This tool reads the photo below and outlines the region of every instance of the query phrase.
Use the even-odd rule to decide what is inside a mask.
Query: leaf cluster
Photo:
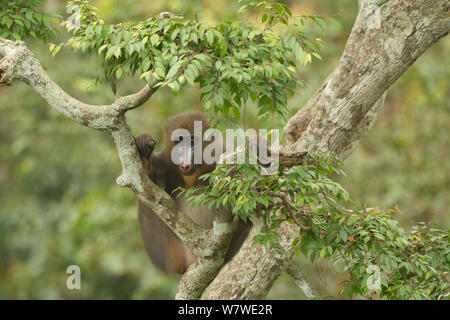
[[[376,296],[385,299],[439,299],[448,297],[448,273],[450,265],[450,255],[449,232],[420,224],[408,232],[399,226],[393,215],[399,212],[397,208],[386,210],[375,208],[368,208],[353,201],[346,190],[331,178],[333,174],[344,174],[338,167],[340,163],[335,157],[307,156],[304,165],[287,169],[281,168],[278,173],[270,176],[260,175],[260,165],[220,165],[212,173],[201,176],[209,182],[206,187],[184,190],[186,196],[196,205],[208,205],[212,207],[225,207],[244,220],[263,221],[259,234],[252,240],[256,243],[268,246],[278,245],[280,237],[277,230],[281,223],[297,224],[300,228],[298,237],[292,243],[297,253],[301,253],[313,262],[323,258],[328,258],[348,272],[349,277],[340,291],[349,297],[360,295],[368,297]],[[374,280],[370,266],[376,266],[379,271],[379,284],[374,290],[367,283]]]
[[[5,38],[9,38],[17,40],[22,40],[29,37],[33,37],[41,40],[45,42],[56,33],[54,26],[59,23],[59,18],[55,16],[50,16],[39,11],[39,9],[42,5],[42,0],[15,0],[13,1],[4,1],[0,2],[0,35]]]
[[[152,87],[169,87],[175,95],[185,84],[194,85],[199,84],[203,108],[233,123],[239,119],[241,110],[250,99],[259,106],[259,117],[276,114],[283,118],[287,115],[287,95],[294,92],[295,87],[301,82],[296,79],[296,64],[311,62],[312,56],[320,57],[317,52],[321,46],[319,40],[313,40],[298,28],[288,25],[293,16],[285,4],[266,5],[263,9],[267,11],[262,18],[263,27],[250,22],[227,21],[221,24],[208,26],[200,22],[171,14],[165,14],[135,23],[122,23],[110,25],[98,17],[97,10],[87,1],[71,1],[68,5],[77,10],[77,24],[66,24],[67,29],[73,35],[67,43],[74,49],[101,56],[103,61],[102,70],[97,81],[117,81],[125,74],[143,79]],[[285,25],[281,32],[274,29],[279,24]]]

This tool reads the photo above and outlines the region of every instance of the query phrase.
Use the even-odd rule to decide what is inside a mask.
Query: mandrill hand
[[[146,158],[150,157],[156,145],[156,143],[152,137],[148,134],[144,134],[135,138],[135,139],[137,146],[139,152],[142,157]]]

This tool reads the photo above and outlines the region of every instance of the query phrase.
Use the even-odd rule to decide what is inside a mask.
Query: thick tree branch
[[[92,105],[86,104],[75,99],[69,95],[50,79],[43,69],[39,62],[26,47],[23,42],[7,40],[0,37],[0,55],[4,56],[0,63],[0,84],[10,84],[13,79],[21,80],[26,82],[34,88],[36,92],[42,96],[48,104],[66,116],[86,126],[101,130],[106,129],[112,126],[111,120],[118,116],[117,111],[124,112],[138,107],[147,101],[158,88],[154,87],[151,88],[147,85],[137,93],[117,98],[113,104],[109,105]]]
[[[104,105],[100,106],[86,104],[79,101],[70,96],[50,79],[43,69],[39,62],[21,41],[12,41],[0,38],[0,55],[4,56],[0,61],[0,84],[9,84],[14,80],[20,80],[27,83],[50,105],[58,111],[73,120],[92,128],[103,130],[113,126],[114,118],[117,111],[113,107]]]
[[[443,0],[423,1],[392,0],[390,1],[361,1],[359,13],[338,66],[335,70],[323,83],[307,104],[290,119],[285,128],[287,145],[291,149],[328,153],[332,152],[344,159],[350,154],[364,135],[358,134],[359,139],[356,139],[355,130],[358,126],[365,129],[365,134],[370,129],[376,114],[373,110],[375,103],[398,78],[434,43],[450,32],[449,3]]]

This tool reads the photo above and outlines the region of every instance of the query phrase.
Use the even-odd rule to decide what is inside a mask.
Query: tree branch
[[[151,87],[151,89],[148,85],[144,85],[146,86],[138,92],[127,96],[117,97],[114,104],[121,112],[125,113],[125,112],[136,108],[140,106],[146,102],[157,90],[156,86]]]
[[[380,1],[361,1],[360,10],[339,64],[333,72],[322,84],[306,105],[291,118],[285,127],[286,146],[294,150],[304,150],[325,153],[334,153],[343,159],[351,153],[358,143],[370,129],[376,114],[372,108],[380,109],[380,104],[375,104],[392,84],[434,43],[450,32],[449,3],[443,0],[427,1],[392,0],[381,2],[381,6],[375,5]],[[355,129],[359,126],[366,131],[355,136]],[[368,121],[369,125],[361,125]]]

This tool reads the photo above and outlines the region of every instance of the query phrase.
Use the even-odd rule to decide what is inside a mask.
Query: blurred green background
[[[29,87],[16,81],[12,86],[0,90],[0,299],[173,299],[180,277],[163,275],[151,265],[142,246],[136,215],[136,203],[132,191],[118,187],[114,179],[122,172],[114,146],[106,134],[80,126],[55,112]],[[348,178],[338,178],[355,199],[385,208],[398,205],[402,213],[398,218],[406,228],[419,221],[436,222],[438,226],[448,228],[450,221],[449,135],[450,105],[449,81],[450,75],[450,38],[446,37],[427,51],[401,78],[389,91],[383,112],[372,131],[345,163]],[[304,103],[337,64],[357,12],[357,0],[306,0],[287,2],[294,14],[317,14],[338,19],[342,24],[342,29],[331,25],[327,31],[306,27],[306,31],[323,39],[325,46],[322,52],[323,62],[316,60],[310,65],[298,69],[299,75],[306,83],[288,103],[292,114]],[[93,0],[105,21],[114,22],[140,20],[163,11],[169,11],[191,17],[197,12],[202,22],[213,23],[235,18],[239,5],[235,0],[153,0]],[[76,98],[94,105],[113,102],[113,95],[108,85],[91,86],[92,81],[98,74],[100,64],[96,57],[87,57],[65,49],[52,60],[42,43],[28,41],[29,46],[58,84]],[[164,138],[161,125],[168,116],[189,109],[200,109],[198,90],[186,87],[175,97],[167,90],[161,90],[144,106],[127,114],[135,135],[150,131],[161,147]],[[322,295],[335,294],[345,276],[336,272],[327,260],[312,266],[299,257],[295,260],[308,274],[314,286]],[[305,297],[284,274],[275,284],[268,297],[274,299],[296,299]],[[67,290],[65,269],[73,263],[81,267],[81,290]],[[123,95],[137,91],[143,84],[126,78],[119,83],[119,94]],[[46,6],[49,11],[64,15],[66,1],[50,0]],[[253,113],[249,111],[247,118],[248,125],[257,126]],[[257,19],[253,16],[245,15],[239,19]],[[63,34],[54,43],[64,40]]]

